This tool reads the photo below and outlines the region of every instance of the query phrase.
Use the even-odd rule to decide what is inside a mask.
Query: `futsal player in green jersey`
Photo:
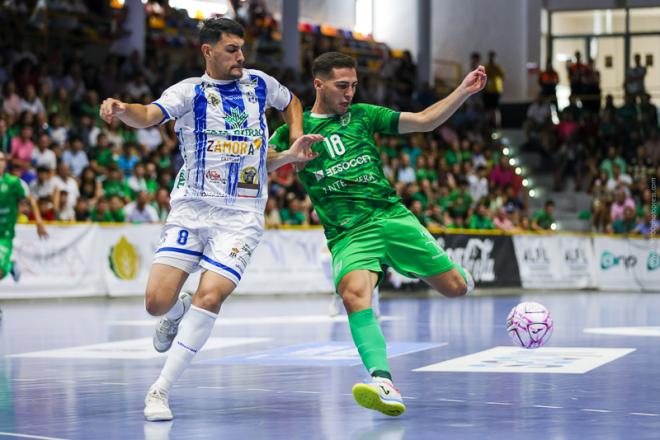
[[[450,95],[420,112],[398,112],[387,108],[365,104],[351,104],[357,85],[356,62],[349,56],[332,51],[316,58],[312,68],[316,98],[312,110],[304,113],[303,133],[323,135],[326,140],[313,145],[312,150],[317,156],[299,171],[299,176],[319,216],[332,254],[334,284],[347,310],[351,334],[364,364],[372,378],[370,382],[357,384],[353,388],[354,399],[362,406],[393,416],[402,414],[406,410],[400,392],[394,387],[386,355],[386,341],[371,308],[371,294],[384,275],[383,266],[391,266],[401,274],[422,279],[438,292],[449,297],[460,297],[473,289],[474,284],[470,275],[452,261],[432,236],[403,204],[384,175],[379,152],[374,144],[373,136],[376,132],[388,135],[432,131],[445,121],[472,95],[482,90],[487,82],[483,65],[472,71]],[[289,143],[288,126],[284,125],[275,131],[269,145],[277,151],[287,150]]]
[[[15,263],[11,260],[13,245],[13,239],[15,235],[15,227],[18,217],[18,209],[20,201],[24,198],[28,199],[35,214],[36,223],[38,235],[43,238],[47,235],[44,227],[36,201],[25,192],[25,188],[20,179],[17,177],[5,172],[7,163],[7,158],[4,152],[0,152],[0,280],[4,278],[7,274],[11,274],[16,282],[20,276],[20,272]]]

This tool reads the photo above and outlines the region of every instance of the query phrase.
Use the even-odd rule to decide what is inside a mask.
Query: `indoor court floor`
[[[172,390],[169,401],[176,418],[171,422],[150,423],[143,420],[143,400],[147,389],[157,376],[165,358],[150,347],[154,320],[145,313],[142,298],[3,301],[0,325],[0,438],[71,439],[426,439],[660,439],[660,295],[640,293],[599,293],[578,291],[557,293],[525,292],[516,296],[474,296],[457,299],[415,298],[402,294],[382,300],[382,327],[387,339],[393,378],[406,400],[407,412],[396,419],[358,407],[350,393],[353,383],[367,377],[352,344],[346,316],[327,317],[329,296],[233,297],[226,303],[209,342]],[[515,349],[505,332],[504,321],[510,309],[520,301],[538,301],[550,309],[556,328],[547,346],[538,350]]]

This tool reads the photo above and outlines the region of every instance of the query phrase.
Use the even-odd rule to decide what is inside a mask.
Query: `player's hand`
[[[484,66],[480,65],[466,76],[461,84],[461,88],[470,95],[477,93],[484,89],[487,81],[487,77]]]
[[[318,153],[312,151],[311,146],[315,143],[324,140],[323,135],[313,134],[308,134],[300,137],[292,144],[288,151],[290,156],[296,170],[304,168],[305,164],[318,156]]]
[[[41,223],[39,223],[35,226],[37,226],[37,232],[40,238],[42,239],[46,239],[48,238],[48,234],[43,224]]]
[[[108,123],[111,123],[113,117],[121,114],[126,111],[126,104],[116,99],[112,98],[106,98],[102,103],[100,109],[100,117]]]

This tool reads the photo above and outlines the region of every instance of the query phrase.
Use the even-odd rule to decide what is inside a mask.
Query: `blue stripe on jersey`
[[[224,113],[225,113],[225,128],[229,130],[233,128],[227,118],[232,115],[232,109],[236,110],[241,114],[246,112],[245,104],[243,98],[243,93],[239,86],[239,81],[228,84],[215,85],[220,94]],[[237,193],[240,170],[243,162],[243,157],[240,163],[231,163],[228,171],[226,191],[227,197],[226,202],[230,205],[234,203]],[[241,127],[234,128],[245,128],[249,126],[247,118],[242,122]],[[236,136],[229,136],[230,141],[238,140]]]
[[[193,107],[195,119],[195,134],[196,138],[195,155],[195,165],[196,169],[195,180],[195,189],[203,191],[204,187],[205,149],[206,140],[207,136],[205,132],[206,128],[207,106],[207,100],[204,91],[203,84],[195,85],[195,90],[196,94],[193,101]]]
[[[259,189],[257,195],[258,199],[261,195],[262,189],[266,186],[267,174],[265,163],[268,146],[266,134],[265,117],[264,113],[266,105],[267,88],[264,80],[259,76],[250,74],[250,78],[253,82],[256,78],[257,84],[255,91],[258,99],[260,116],[259,114],[260,128],[262,133],[265,133],[262,137],[262,145],[260,154],[260,158],[258,174],[259,182]]]

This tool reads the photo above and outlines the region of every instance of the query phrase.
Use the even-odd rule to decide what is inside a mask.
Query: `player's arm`
[[[284,111],[282,112],[285,122],[289,128],[289,141],[292,145],[297,139],[303,135],[303,111],[301,101],[291,92],[291,101]]]
[[[448,96],[425,109],[419,112],[402,112],[399,119],[398,131],[402,134],[414,132],[425,132],[432,131],[443,123],[472,95],[479,92],[485,87],[487,78],[484,67],[480,66],[468,74],[460,85]]]
[[[47,238],[48,236],[47,232],[46,232],[40,212],[38,205],[35,199],[29,195],[25,195],[30,204],[32,211],[34,214],[37,231],[40,238]]]
[[[145,105],[139,104],[131,104],[123,102],[113,98],[107,98],[102,103],[100,109],[100,115],[106,122],[110,123],[113,117],[117,117],[127,125],[136,128],[146,128],[157,124],[163,120],[165,116],[160,107],[154,104]]]
[[[291,163],[305,163],[317,157],[318,153],[316,153],[311,150],[311,146],[315,143],[323,140],[323,136],[316,134],[309,134],[307,135],[302,135],[295,140],[289,149],[279,152],[273,149],[269,149],[267,153],[266,164],[268,172],[271,172],[282,166]]]

